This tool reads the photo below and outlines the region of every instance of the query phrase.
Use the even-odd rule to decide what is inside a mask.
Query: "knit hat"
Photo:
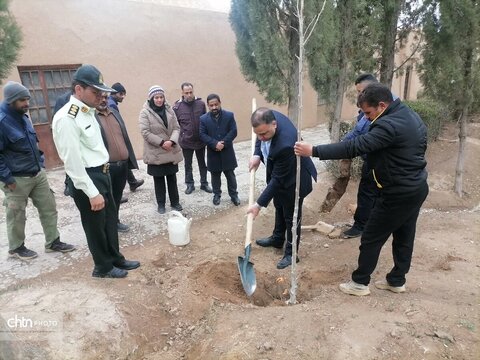
[[[119,82],[115,83],[110,87],[115,90],[115,93],[119,93],[122,92],[126,94],[126,90],[124,86],[120,83]]]
[[[158,85],[151,86],[148,92],[148,98],[149,100],[153,99],[154,96],[159,94],[163,94],[164,96],[164,91],[162,87]]]
[[[17,100],[24,98],[29,98],[29,100],[31,96],[29,91],[26,87],[21,84],[17,82],[11,81],[9,81],[4,87],[3,89],[4,93],[4,99],[6,103],[11,104]]]

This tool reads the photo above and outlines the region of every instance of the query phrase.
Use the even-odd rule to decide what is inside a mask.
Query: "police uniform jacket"
[[[85,168],[97,167],[101,165],[106,164],[109,160],[109,155],[102,138],[100,126],[95,116],[95,108],[90,108],[72,95],[70,101],[59,110],[54,116],[52,124],[54,142],[56,146],[59,156],[64,163],[66,173],[71,179],[76,189],[82,190],[89,198],[93,198],[100,193],[88,175]]]
[[[402,194],[417,189],[425,184],[427,177],[425,153],[427,146],[427,129],[421,118],[414,111],[397,99],[390,104],[387,108],[369,127],[368,133],[357,137],[351,140],[334,144],[320,145],[313,148],[312,155],[324,159],[337,159],[352,158],[363,153],[367,154],[367,161],[369,166],[373,171],[373,175],[378,188],[385,194]]]

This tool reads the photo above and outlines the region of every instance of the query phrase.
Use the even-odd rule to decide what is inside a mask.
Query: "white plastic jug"
[[[170,216],[168,220],[168,226],[169,240],[172,245],[181,246],[187,245],[190,241],[190,228],[192,219],[188,219],[183,216],[180,212],[174,210],[170,212]]]

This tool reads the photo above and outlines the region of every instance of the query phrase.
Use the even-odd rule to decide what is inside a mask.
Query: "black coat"
[[[336,159],[353,158],[360,154],[367,154],[367,163],[372,170],[377,185],[383,193],[394,194],[403,194],[416,190],[425,184],[427,177],[425,153],[427,146],[427,130],[423,121],[414,111],[398,99],[391,103],[380,117],[372,122],[367,133],[351,140],[333,144],[314,146],[312,155],[324,159]]]
[[[295,202],[296,173],[297,167],[296,157],[293,150],[294,145],[297,140],[297,130],[291,121],[284,115],[276,111],[273,111],[277,126],[275,134],[272,138],[266,166],[266,175],[267,185],[257,201],[260,206],[266,207],[273,198],[280,204],[289,205]],[[302,198],[306,197],[312,190],[312,177],[316,182],[317,172],[311,158],[301,157],[300,192],[299,196]],[[265,162],[260,148],[261,142],[257,139],[254,154],[260,156],[261,160]]]
[[[222,110],[218,120],[214,119],[211,112],[206,113],[200,117],[200,139],[207,144],[207,167],[210,172],[220,172],[234,169],[238,166],[234,149],[233,142],[237,135],[237,128],[233,112]],[[224,147],[222,151],[216,151],[216,146],[219,141],[224,141]]]

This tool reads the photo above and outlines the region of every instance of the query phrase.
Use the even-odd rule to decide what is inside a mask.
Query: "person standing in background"
[[[60,241],[60,236],[57,225],[58,216],[54,194],[50,188],[44,166],[44,156],[39,148],[36,133],[28,116],[30,94],[29,90],[20,83],[9,81],[4,87],[4,100],[0,105],[0,186],[5,195],[4,202],[6,210],[6,220],[7,236],[9,244],[8,256],[26,260],[38,257],[38,253],[25,247],[26,208],[29,197],[38,211],[40,220],[45,236],[45,252],[69,252],[75,250],[74,246]]]
[[[221,104],[220,97],[214,93],[207,96],[207,105],[210,111],[200,117],[200,137],[203,142],[207,144],[207,167],[211,174],[211,180],[214,194],[213,201],[213,205],[219,205],[221,196],[221,174],[223,172],[227,180],[227,189],[232,202],[236,206],[240,205],[240,200],[238,196],[237,183],[234,170],[237,166],[237,162],[233,145],[233,141],[237,135],[237,127],[233,113],[222,109]]]
[[[112,192],[117,210],[117,220],[118,218],[117,228],[119,232],[125,232],[129,231],[129,226],[121,222],[119,216],[119,212],[123,190],[127,181],[127,175],[128,169],[135,166],[138,168],[134,151],[129,138],[125,124],[119,112],[107,106],[108,93],[104,93],[100,103],[96,108],[96,117],[101,127],[101,132],[103,140],[109,154],[109,168],[112,185]]]
[[[124,86],[121,83],[117,82],[112,85],[113,91],[108,98],[108,107],[114,110],[120,114],[120,111],[118,107],[118,104],[123,102],[127,92]],[[132,169],[138,169],[138,165],[135,157],[134,159],[130,159],[129,164],[127,171],[127,180],[131,192],[135,192],[137,188],[138,188],[144,184],[144,179],[137,180],[134,175]]]
[[[147,173],[153,177],[154,181],[155,194],[159,213],[163,215],[166,211],[165,207],[166,201],[166,191],[165,180],[166,180],[171,207],[173,210],[182,211],[183,209],[180,203],[179,198],[176,174],[178,171],[178,163],[183,160],[182,150],[178,144],[180,129],[175,114],[170,105],[166,102],[165,95],[163,88],[157,85],[153,85],[148,92],[148,98],[140,112],[139,120],[140,130],[144,140],[144,145],[143,160],[147,165]]]
[[[200,189],[208,193],[212,193],[212,190],[208,183],[207,176],[207,167],[205,161],[205,144],[200,138],[200,116],[206,113],[205,103],[199,98],[195,97],[192,84],[188,82],[184,82],[181,86],[182,94],[182,98],[174,104],[173,109],[176,115],[180,128],[180,133],[179,144],[183,151],[183,155],[185,159],[185,182],[186,186],[185,194],[191,194],[195,189],[192,164],[193,158],[195,152],[200,174]]]

